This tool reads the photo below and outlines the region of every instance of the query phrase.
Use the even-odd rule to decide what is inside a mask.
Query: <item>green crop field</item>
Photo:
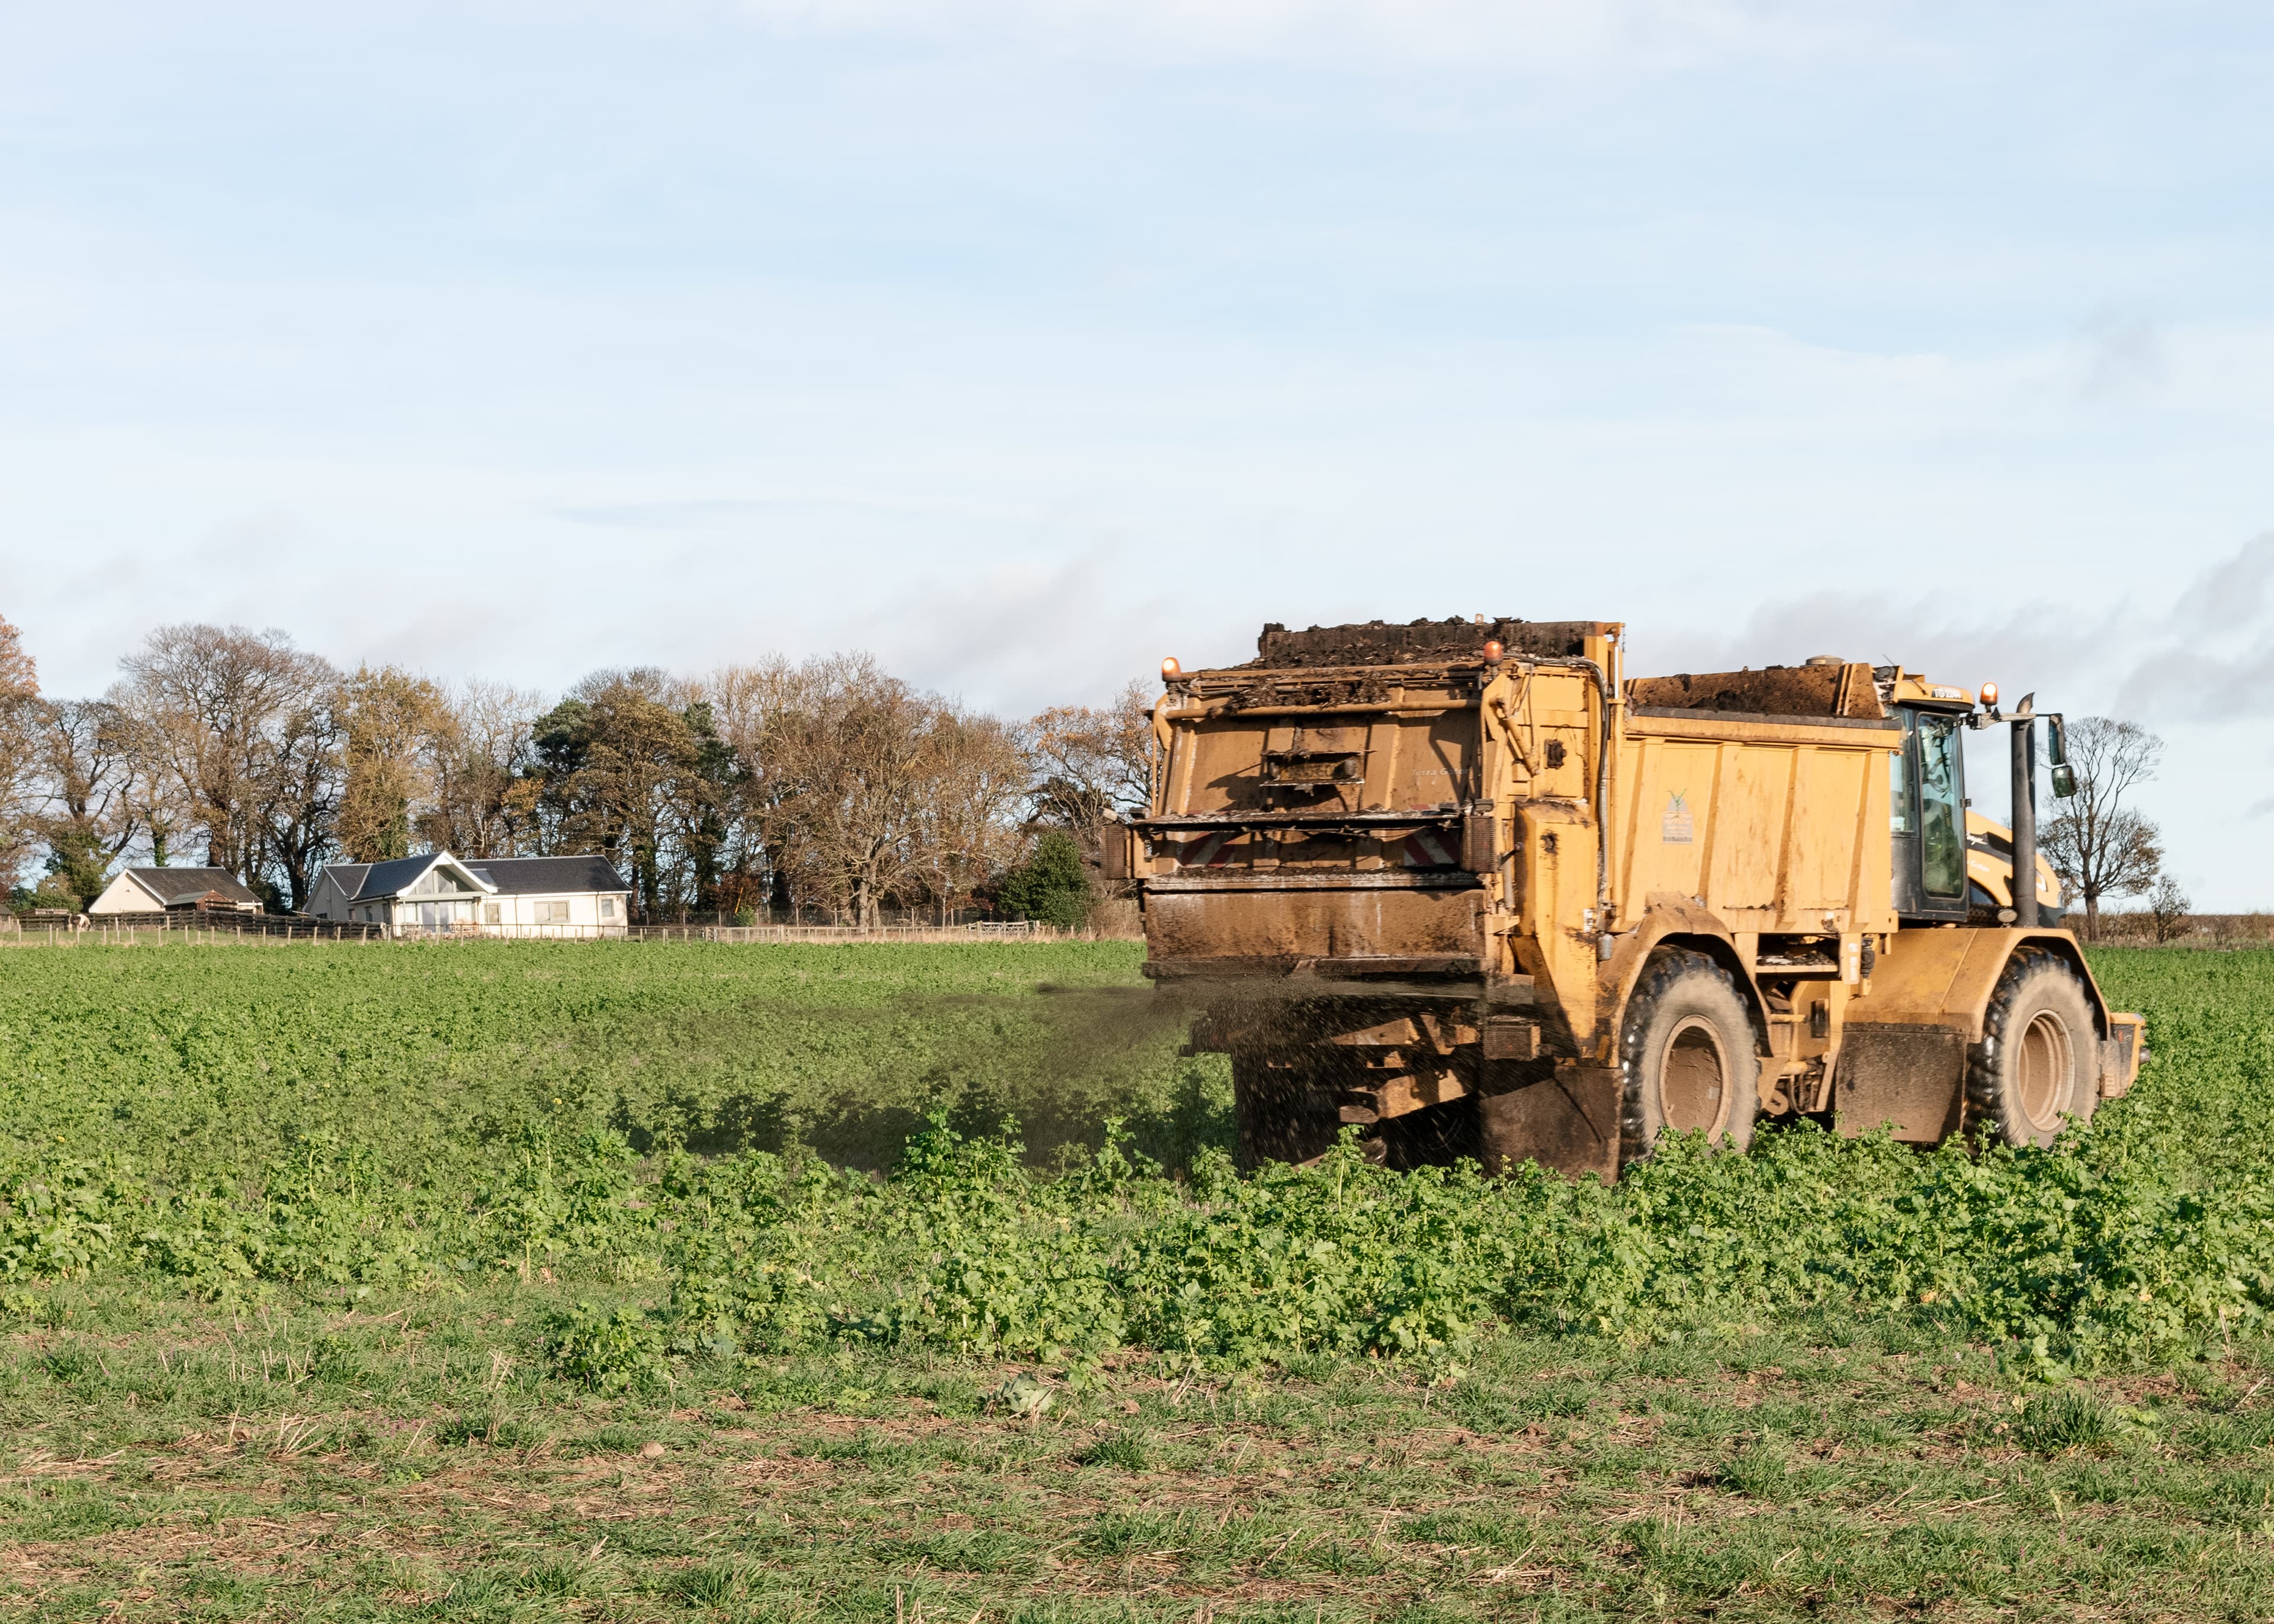
[[[2274,1605],[2274,954],[2108,953],[2096,962],[2113,1000],[2148,1013],[2154,1058],[2135,1091],[2053,1153],[1927,1153],[1802,1128],[1766,1132],[1743,1158],[1675,1144],[1618,1186],[1371,1169],[1353,1155],[1243,1180],[1230,1171],[1222,1063],[1181,1057],[1125,945],[813,948],[476,944],[415,947],[142,947],[0,952],[0,1265],[5,1604],[43,1618],[1178,1620],[1979,1617],[2265,1619]]]

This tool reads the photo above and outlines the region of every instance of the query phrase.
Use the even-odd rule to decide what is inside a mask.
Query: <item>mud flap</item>
[[[1834,1073],[1834,1110],[1838,1132],[1855,1138],[1885,1123],[1892,1125],[1893,1138],[1909,1143],[1936,1144],[1960,1128],[1968,1045],[1965,1033],[1953,1028],[1919,1025],[1849,1022],[1844,1028]]]
[[[1616,1068],[1568,1064],[1559,1064],[1553,1075],[1506,1093],[1487,1095],[1478,1101],[1486,1171],[1496,1174],[1510,1171],[1527,1160],[1574,1178],[1592,1171],[1608,1182],[1618,1177],[1622,1090]]]
[[[2098,1097],[2105,1099],[2120,1097],[2130,1090],[2147,1053],[2143,1043],[2144,1022],[2140,1015],[2129,1013],[2111,1013],[2108,1018],[2110,1035],[2102,1043],[2102,1066],[2097,1086]]]

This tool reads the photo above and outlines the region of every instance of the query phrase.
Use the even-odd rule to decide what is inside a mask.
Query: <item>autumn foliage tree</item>
[[[448,733],[449,715],[444,694],[433,682],[390,665],[375,670],[366,665],[344,681],[339,695],[344,737],[343,779],[338,808],[338,844],[349,861],[375,863],[411,853],[415,816],[431,799],[438,746]]]

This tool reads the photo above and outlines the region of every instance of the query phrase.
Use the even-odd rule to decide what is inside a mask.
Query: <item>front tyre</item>
[[[2006,1145],[2048,1147],[2061,1131],[2065,1113],[2089,1118],[2097,1099],[2098,1030],[2084,986],[2065,960],[2043,950],[2023,949],[2010,960],[1985,1011],[1983,1040],[1970,1049],[1967,1084],[1969,1114]]]
[[[1620,1056],[1623,1073],[1622,1161],[1631,1162],[1649,1156],[1662,1132],[1704,1132],[1711,1141],[1744,1149],[1751,1143],[1758,1107],[1759,1056],[1749,1007],[1728,973],[1703,954],[1670,946],[1653,951],[1628,1003],[1621,1035]]]

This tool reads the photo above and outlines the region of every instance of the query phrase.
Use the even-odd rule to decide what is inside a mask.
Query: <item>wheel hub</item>
[[[2072,1048],[2066,1025],[2049,1011],[2037,1014],[2023,1030],[2014,1059],[2017,1104],[2033,1128],[2044,1132],[2058,1127],[2064,1086],[2072,1075]]]
[[[1681,1132],[1710,1131],[1719,1126],[1723,1116],[1728,1070],[1718,1035],[1709,1021],[1692,1016],[1676,1026],[1668,1042],[1662,1064],[1660,1094],[1667,1126]]]

